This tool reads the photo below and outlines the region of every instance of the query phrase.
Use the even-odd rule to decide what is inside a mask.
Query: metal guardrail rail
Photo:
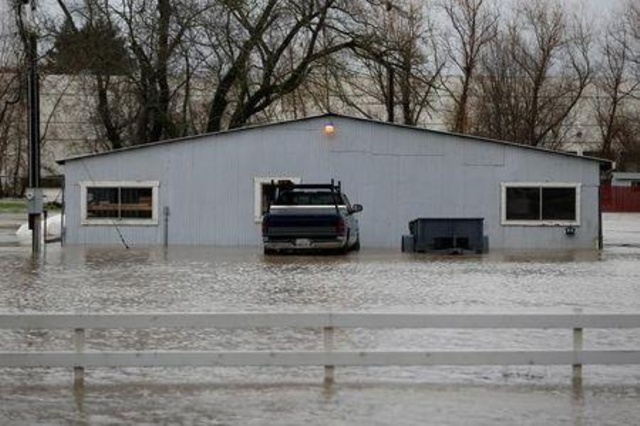
[[[587,364],[602,365],[629,365],[640,364],[640,349],[583,350],[583,329],[588,328],[599,329],[640,328],[640,314],[435,314],[401,313],[168,313],[164,314],[0,314],[0,329],[74,329],[75,350],[49,352],[0,351],[0,368],[15,367],[74,367],[76,387],[84,384],[84,369],[89,367],[202,366],[324,366],[326,383],[333,383],[335,366],[443,366],[516,365],[572,365],[574,385],[582,382],[582,366]],[[85,352],[85,329],[147,329],[151,328],[319,328],[323,329],[324,351],[160,351],[154,350]],[[573,329],[573,350],[533,350],[383,351],[335,351],[333,337],[335,328],[426,328],[449,329]]]

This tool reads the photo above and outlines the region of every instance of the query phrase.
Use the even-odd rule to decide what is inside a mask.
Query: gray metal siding
[[[352,202],[364,204],[365,210],[359,215],[363,247],[400,247],[401,235],[408,233],[408,222],[418,217],[485,217],[484,227],[491,248],[592,248],[597,240],[599,167],[598,162],[454,136],[343,118],[332,119],[338,131],[334,137],[327,137],[321,132],[326,120],[318,119],[205,137],[192,140],[70,161],[65,164],[66,183],[67,242],[71,244],[117,244],[120,238],[111,226],[80,226],[80,192],[77,182],[84,180],[159,180],[159,211],[166,205],[170,208],[170,244],[260,245],[260,225],[254,221],[254,177],[279,176],[299,176],[306,182],[322,182],[333,178],[341,181]],[[546,182],[582,182],[581,207],[581,224],[574,237],[566,237],[563,227],[538,227],[504,226],[500,224],[501,182]],[[163,237],[162,218],[160,214],[160,225],[148,227],[119,227],[125,238],[133,244],[161,244]]]

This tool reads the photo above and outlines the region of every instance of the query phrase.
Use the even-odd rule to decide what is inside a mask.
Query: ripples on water
[[[516,253],[453,257],[404,254],[390,251],[365,250],[345,256],[262,256],[258,248],[228,249],[198,247],[145,248],[47,247],[45,256],[35,261],[30,256],[30,247],[7,245],[0,247],[0,309],[4,312],[69,312],[84,313],[141,312],[330,311],[455,312],[569,312],[578,307],[587,312],[640,312],[640,249],[616,246],[600,252]],[[490,386],[487,404],[498,410],[500,397],[526,408],[527,397],[547,406],[552,419],[575,420],[575,413],[565,411],[576,404],[554,401],[554,392],[567,399],[565,385],[570,382],[570,368],[517,367],[513,368],[398,368],[338,369],[336,378],[346,386],[327,396],[315,385],[321,381],[322,369],[100,369],[88,372],[88,382],[106,385],[93,393],[93,400],[90,422],[151,422],[188,423],[197,419],[223,419],[222,423],[262,424],[256,416],[281,424],[322,423],[322,414],[340,424],[367,424],[373,414],[382,425],[401,415],[406,424],[419,424],[425,414],[446,423],[446,412],[458,407],[458,425],[477,416],[490,424],[493,414],[483,408],[481,383]],[[89,349],[319,349],[323,338],[318,330],[115,330],[88,332]],[[450,349],[535,348],[570,349],[571,331],[540,331],[354,330],[337,330],[336,347],[343,349]],[[48,418],[67,419],[88,414],[71,407],[59,387],[70,382],[68,370],[4,370],[3,398],[16,410],[25,405],[41,406],[37,399],[62,400],[60,413],[48,410]],[[592,397],[593,401],[613,399],[609,393],[622,393],[622,398],[605,410],[610,419],[640,414],[620,402],[637,398],[640,375],[634,368],[586,368],[587,383],[615,388]],[[0,333],[3,350],[72,349],[71,335],[63,331],[12,331]],[[637,347],[640,337],[637,331],[586,331],[586,348]],[[494,420],[505,423],[523,420],[508,409]],[[147,393],[149,404],[130,402],[138,392]],[[444,407],[439,411],[418,402],[426,398]],[[377,407],[387,401],[400,407],[398,412]],[[274,382],[299,383],[278,389]],[[390,382],[418,386],[397,389]],[[460,393],[455,384],[473,385]],[[40,383],[44,388],[25,387],[25,383]],[[208,398],[217,398],[218,404],[206,405]],[[541,387],[527,392],[518,386]],[[168,407],[183,413],[173,417]],[[129,415],[117,412],[123,407],[129,410]],[[513,387],[508,391],[501,388],[506,383]]]
[[[436,309],[451,310],[584,308],[617,312],[639,310],[640,251],[623,253],[566,252],[541,255],[521,254],[456,257],[439,257],[380,251],[366,251],[346,256],[301,256],[263,257],[257,249],[226,249],[175,247],[168,250],[140,248],[92,248],[51,246],[42,260],[32,261],[28,248],[0,247],[0,298],[2,311],[87,312],[175,311],[180,312],[258,310],[381,310],[420,311]]]

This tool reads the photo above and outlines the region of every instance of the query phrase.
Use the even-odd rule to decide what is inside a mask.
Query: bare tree
[[[21,118],[25,116],[26,105],[24,96],[25,90],[20,65],[23,61],[18,39],[10,35],[6,35],[0,39],[0,196],[18,195],[21,191],[20,179],[25,169],[26,122]]]
[[[485,136],[514,141],[519,143],[557,149],[565,139],[568,121],[590,80],[592,72],[590,60],[590,35],[584,23],[577,18],[570,19],[560,3],[550,0],[536,0],[520,4],[515,17],[492,43],[489,52],[482,58],[482,75],[479,79],[479,95],[475,109],[474,132]]]
[[[353,4],[354,24],[350,29],[355,41],[354,49],[337,55],[327,72],[330,77],[325,85],[331,99],[337,99],[338,108],[371,118],[384,119],[383,112],[388,121],[396,121],[396,109],[400,112],[400,121],[408,125],[416,125],[421,122],[426,114],[430,114],[434,109],[432,103],[439,88],[439,77],[444,65],[443,55],[438,45],[438,32],[433,21],[427,18],[433,7],[428,3],[404,0],[390,1],[364,0]]]
[[[443,5],[444,10],[450,22],[453,32],[453,40],[448,43],[449,56],[458,69],[460,75],[459,79],[455,78],[444,85],[454,103],[453,119],[450,129],[455,132],[464,133],[468,131],[469,110],[474,80],[479,63],[481,55],[490,42],[494,41],[497,35],[499,14],[494,5],[487,0],[446,0]]]
[[[191,70],[185,70],[184,54],[186,35],[192,26],[196,25],[196,19],[208,6],[201,6],[196,2],[187,0],[183,1],[159,0],[125,0],[119,8],[111,7],[110,12],[116,16],[125,29],[127,40],[136,65],[132,76],[139,107],[136,126],[136,140],[140,143],[150,142],[182,135],[174,121],[174,100],[185,83],[185,76],[190,75]]]
[[[372,118],[394,117],[397,112],[401,122],[411,125],[421,124],[435,110],[433,103],[438,93],[446,57],[450,57],[457,71],[460,83],[444,87],[455,103],[450,125],[453,130],[553,148],[564,142],[566,129],[591,77],[590,36],[583,23],[563,9],[557,0],[523,0],[508,22],[502,23],[489,0],[441,0],[451,31],[448,56],[442,49],[440,30],[430,18],[435,10],[430,3],[406,0],[124,0],[120,2],[86,0],[80,9],[69,9],[67,0],[56,0],[72,29],[81,35],[86,27],[114,29],[126,39],[124,55],[129,66],[115,73],[102,66],[84,72],[93,80],[95,120],[110,148],[235,127],[319,111],[352,112]]]
[[[610,26],[604,38],[602,49],[602,63],[600,71],[595,82],[597,90],[595,100],[596,119],[602,140],[601,154],[607,158],[614,159],[614,148],[615,141],[620,135],[620,122],[626,102],[636,93],[640,83],[635,79],[630,78],[631,54],[631,40],[629,30],[625,25],[617,25]]]
[[[312,70],[323,58],[352,46],[353,42],[347,37],[334,37],[330,44],[320,42],[323,29],[339,23],[333,16],[341,13],[341,6],[345,0],[267,0],[253,0],[248,2],[223,1],[224,9],[214,8],[206,16],[206,31],[209,45],[202,47],[210,51],[210,65],[215,74],[215,86],[211,98],[207,131],[216,131],[226,127],[234,128],[244,125],[252,118],[263,112],[276,101],[291,93],[299,87]],[[218,23],[215,27],[207,23],[214,21]]]
[[[27,114],[27,91],[25,66],[26,62],[27,30],[18,2],[11,2],[7,11],[9,15],[5,22],[6,28],[0,39],[0,196],[17,196],[22,194],[25,186],[25,177],[27,170],[27,122],[25,118]]]
[[[188,103],[190,94],[185,94],[185,87],[190,88],[186,81],[194,71],[190,69],[187,36],[195,25],[195,17],[209,6],[190,0],[179,1],[159,0],[124,0],[120,3],[97,0],[86,0],[80,9],[70,9],[66,0],[56,0],[65,17],[67,29],[80,36],[79,48],[84,49],[83,56],[84,71],[93,76],[95,87],[95,117],[103,136],[109,143],[109,148],[119,148],[127,145],[151,142],[184,135],[187,128],[176,110],[178,102]],[[94,49],[87,34],[95,37],[105,33],[102,39],[105,45],[103,49]],[[120,33],[126,41],[126,50],[122,51]],[[111,56],[105,56],[106,47],[111,47]]]
[[[630,54],[632,54],[630,58],[633,65],[633,72],[636,79],[640,79],[640,3],[636,0],[628,0],[625,16],[628,27],[630,32],[632,47]]]
[[[640,97],[640,84],[637,65],[639,42],[637,35],[639,13],[640,9],[633,3],[628,3],[626,10],[619,14],[627,18],[623,20],[615,19],[610,22],[601,46],[601,62],[595,82],[596,94],[594,101],[595,116],[601,139],[600,155],[617,162],[622,169],[640,167],[637,156],[640,152],[640,122],[638,104]]]
[[[321,60],[352,45],[343,23],[349,0],[273,0],[227,1],[163,0],[124,0],[119,3],[96,0],[87,0],[81,9],[71,9],[65,0],[56,0],[73,33],[82,34],[85,27],[105,26],[120,29],[126,38],[131,67],[115,74],[103,66],[87,69],[95,80],[95,116],[111,149],[134,143],[142,143],[194,133],[241,126],[252,120],[259,120],[272,105],[298,88]],[[319,38],[330,29],[333,33],[320,44]],[[200,124],[204,107],[208,110],[205,125]],[[208,92],[210,97],[205,103],[202,99]]]
[[[399,28],[393,27],[397,32],[396,40],[397,46],[397,61],[396,68],[398,73],[399,101],[402,113],[403,124],[412,125],[417,125],[423,113],[432,110],[432,100],[438,88],[438,82],[445,64],[437,47],[437,38],[433,24],[423,14],[424,8],[410,3],[404,17],[404,23],[400,23]]]

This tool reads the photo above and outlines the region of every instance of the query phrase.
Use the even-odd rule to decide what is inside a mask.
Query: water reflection
[[[586,421],[587,419],[585,411],[585,399],[583,381],[581,380],[574,380],[572,384],[572,396],[571,403],[573,418],[573,422],[574,426],[582,426],[588,424]]]
[[[85,411],[85,402],[86,394],[84,385],[75,384],[73,390],[73,394],[75,405],[75,414],[74,423],[77,425],[85,425],[89,424],[87,414]]]
[[[549,386],[464,385],[412,384],[388,382],[339,384],[329,391],[323,385],[297,382],[265,383],[239,383],[217,382],[201,384],[135,382],[126,384],[108,384],[91,386],[69,398],[69,392],[50,386],[19,387],[5,397],[0,419],[5,424],[220,424],[233,425],[256,424],[282,425],[301,424],[317,425],[336,424],[362,425],[381,424],[421,425],[428,424],[466,425],[471,424],[510,425],[521,423],[548,424],[563,424],[579,426],[590,424],[634,424],[637,419],[637,390],[615,393],[616,389],[593,387],[577,401],[570,388]]]

